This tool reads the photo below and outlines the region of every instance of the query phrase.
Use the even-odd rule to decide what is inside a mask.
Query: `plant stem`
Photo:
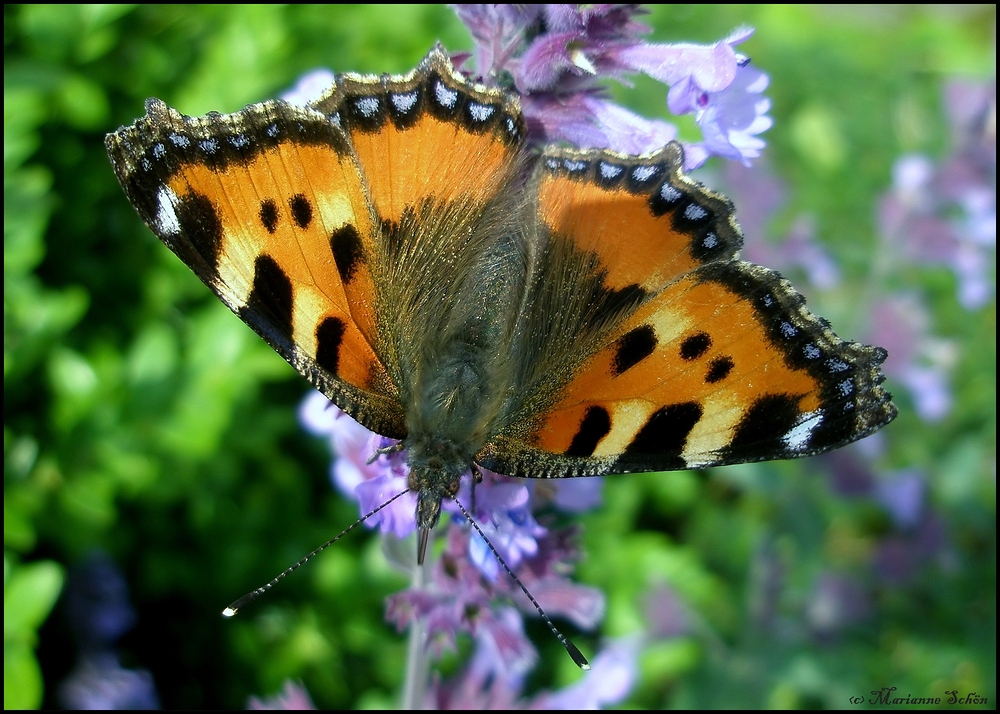
[[[412,710],[424,707],[431,662],[427,652],[427,634],[426,621],[416,614],[410,622],[407,656],[407,662],[402,701],[402,710]],[[428,557],[423,566],[416,565],[415,550],[412,571],[411,587],[417,591],[424,588],[426,580],[426,574],[433,565],[432,559]]]

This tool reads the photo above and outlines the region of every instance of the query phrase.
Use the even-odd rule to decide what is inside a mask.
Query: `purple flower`
[[[596,91],[578,93],[564,97],[542,94],[522,102],[523,113],[531,135],[544,138],[548,141],[565,141],[582,148],[606,148],[628,154],[642,154],[663,146],[676,138],[677,128],[667,122],[646,119],[612,102]]]
[[[701,165],[708,156],[716,155],[750,165],[750,159],[759,157],[765,143],[755,136],[770,128],[773,122],[767,115],[771,101],[761,95],[770,81],[766,74],[748,65],[749,60],[735,51],[735,46],[749,38],[753,31],[749,28],[740,28],[724,40],[711,46],[687,45],[648,45],[630,48],[623,53],[626,64],[669,85],[667,106],[674,115],[693,113],[706,138],[704,142],[686,145],[686,168],[691,169]]]
[[[161,708],[154,681],[150,672],[144,669],[126,669],[121,666],[117,653],[111,650],[84,654],[72,672],[59,686],[59,699],[64,708],[72,710],[151,710]]]
[[[534,649],[519,627],[512,626],[510,616],[501,612],[504,608],[494,604],[496,590],[468,558],[468,536],[460,528],[448,528],[446,550],[432,568],[429,582],[421,588],[412,588],[389,598],[386,618],[403,630],[414,617],[420,618],[427,629],[434,650],[453,649],[456,635],[460,632],[488,638],[494,643],[501,658],[498,665],[515,670],[527,659],[535,657]]]
[[[767,75],[753,67],[743,66],[739,70],[733,82],[719,92],[702,94],[702,105],[696,112],[696,119],[705,137],[705,141],[686,146],[685,167],[689,170],[701,165],[710,156],[717,156],[750,165],[752,160],[759,157],[765,145],[764,141],[756,136],[771,127],[774,121],[766,115],[770,108],[770,100],[761,95],[770,81]]]
[[[461,672],[447,681],[435,681],[424,704],[428,708],[472,710],[477,709],[555,709],[570,710],[595,709],[620,703],[629,693],[638,677],[638,657],[643,641],[639,636],[631,636],[612,641],[594,658],[591,671],[585,673],[577,683],[555,692],[543,692],[530,699],[521,699],[525,677],[530,668],[521,663],[514,669],[496,666],[505,659],[488,639],[478,639],[472,658]]]
[[[579,513],[596,508],[601,502],[601,493],[604,479],[599,477],[552,479],[551,480],[533,479],[529,480],[527,485],[531,492],[532,500],[536,507],[543,505],[550,502],[559,510],[569,513]]]
[[[638,677],[638,657],[643,641],[639,636],[630,636],[613,641],[601,651],[593,661],[591,671],[585,673],[579,682],[553,693],[541,695],[529,706],[533,709],[550,709],[573,710],[598,709],[622,702],[630,692]]]
[[[128,586],[119,568],[107,554],[101,551],[93,551],[72,569],[67,584],[63,602],[69,624],[73,630],[81,650],[87,652],[112,649],[119,638],[134,627],[136,614],[130,602]]]
[[[902,584],[916,576],[927,565],[936,561],[943,562],[946,552],[947,540],[943,521],[937,513],[925,512],[917,525],[906,532],[897,532],[884,539],[878,544],[873,557],[873,569],[875,574],[881,581],[892,584]]]
[[[538,553],[537,538],[545,534],[547,530],[538,525],[529,509],[529,492],[523,481],[516,481],[493,474],[484,475],[484,481],[475,487],[476,510],[474,516],[486,537],[511,569],[516,570],[524,558],[532,557]],[[469,555],[476,567],[491,580],[496,580],[500,570],[498,560],[481,536],[472,532]],[[459,499],[468,502],[460,492]]]
[[[917,527],[924,512],[927,486],[923,475],[918,469],[907,469],[879,479],[876,484],[876,498],[890,514],[896,527],[901,531],[910,530]]]
[[[79,655],[75,668],[59,686],[59,700],[66,709],[106,709],[110,710],[159,709],[160,703],[152,675],[146,669],[126,669],[121,666],[115,643],[135,625],[136,615],[130,603],[127,583],[113,560],[103,552],[95,551],[84,558],[72,571],[68,580],[63,601],[68,621],[77,639]]]
[[[300,407],[299,416],[301,422],[311,433],[328,438],[336,456],[331,469],[333,481],[341,492],[359,502],[361,515],[365,515],[408,488],[409,470],[402,452],[379,455],[372,463],[368,463],[379,449],[387,448],[397,442],[370,432],[317,392],[309,394]],[[391,532],[401,539],[415,530],[416,493],[411,493],[404,496],[366,520],[365,524],[370,528],[378,526],[383,533]]]
[[[465,710],[482,709],[513,709],[519,706],[518,700],[526,675],[535,664],[538,655],[523,652],[521,657],[507,657],[501,642],[492,636],[483,635],[477,638],[472,657],[460,675],[446,682],[435,681],[427,694],[424,708]],[[522,638],[514,638],[520,642],[524,642],[520,616],[508,607],[501,616],[508,620],[509,633],[521,632]]]
[[[950,341],[929,335],[930,318],[921,300],[915,294],[901,294],[883,298],[872,307],[870,332],[872,339],[887,348],[888,356],[884,365],[885,374],[903,384],[911,393],[918,415],[927,422],[941,420],[951,410],[952,396],[948,386],[949,373],[957,360],[956,346]]]
[[[306,73],[299,78],[294,87],[282,93],[279,97],[293,105],[304,106],[317,99],[335,84],[335,75],[330,69],[320,68]]]
[[[473,55],[478,78],[494,83],[509,74],[518,92],[531,137],[538,142],[567,141],[582,148],[608,148],[627,153],[644,153],[656,150],[676,137],[676,127],[663,121],[645,119],[611,102],[600,82],[607,78],[626,83],[631,75],[641,72],[669,86],[667,106],[674,115],[694,114],[705,141],[685,145],[687,169],[701,165],[710,154],[745,162],[758,156],[765,143],[756,136],[770,127],[769,100],[761,95],[768,83],[767,75],[752,67],[734,48],[753,33],[744,27],[714,45],[646,43],[640,38],[651,30],[633,19],[644,12],[636,5],[562,5],[514,6],[462,5],[455,10],[477,41]]]
[[[787,186],[773,174],[765,164],[758,164],[751,168],[735,162],[728,162],[724,169],[724,180],[734,203],[745,235],[744,258],[783,271],[798,269],[804,272],[809,282],[818,289],[827,290],[836,287],[840,281],[840,271],[835,261],[816,239],[815,222],[806,213],[797,217],[786,235],[777,241],[768,240],[770,222],[786,202]]]
[[[893,171],[893,188],[879,203],[879,218],[882,235],[898,252],[914,262],[947,265],[958,279],[958,299],[966,309],[978,309],[991,298],[994,288],[990,275],[995,262],[996,228],[996,158],[995,129],[989,129],[990,108],[995,106],[995,82],[981,84],[953,82],[945,91],[952,122],[954,149],[940,165],[923,155],[906,155],[898,160]]]

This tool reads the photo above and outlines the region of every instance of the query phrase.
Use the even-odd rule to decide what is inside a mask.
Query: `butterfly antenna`
[[[456,497],[452,496],[462,513],[472,526],[483,539],[494,556],[506,572],[519,587],[533,605],[540,616],[552,633],[562,645],[578,667],[585,671],[589,671],[591,667],[587,659],[572,642],[561,633],[518,577],[514,574],[500,554],[492,544],[474,519]]]
[[[229,618],[234,616],[240,611],[273,587],[280,581],[328,547],[336,542],[359,525],[410,491],[410,489],[406,489],[380,505],[363,516],[335,537],[318,547],[264,585],[248,593],[235,601],[222,611],[223,616]]]

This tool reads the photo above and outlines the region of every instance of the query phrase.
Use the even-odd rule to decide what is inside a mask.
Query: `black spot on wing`
[[[709,364],[709,369],[705,381],[708,383],[716,383],[726,378],[734,366],[732,358],[728,356],[714,358]]]
[[[276,204],[273,199],[267,199],[261,202],[259,216],[262,224],[268,232],[272,234],[276,231],[278,219],[278,213]]]
[[[347,224],[333,232],[330,240],[331,250],[342,281],[346,284],[350,283],[359,264],[364,263],[364,253],[362,243],[356,228],[351,224]]]
[[[261,255],[256,259],[253,285],[245,305],[239,311],[241,318],[252,325],[259,321],[247,313],[263,317],[276,334],[290,343],[292,339],[293,290],[291,281],[274,259],[267,255]]]
[[[685,464],[681,455],[689,434],[704,414],[701,405],[696,402],[685,402],[664,407],[653,413],[625,450],[626,460],[628,455],[654,455],[662,457],[672,457],[669,462],[659,462],[664,464],[663,468],[684,468]]]
[[[628,332],[617,341],[615,355],[612,361],[612,376],[617,376],[623,373],[653,353],[657,345],[657,339],[654,329],[648,325],[643,325]]]
[[[307,228],[311,222],[312,218],[312,206],[306,197],[302,194],[297,194],[288,201],[293,219],[298,226],[303,229]]]
[[[611,426],[610,414],[603,407],[591,406],[587,410],[572,441],[570,446],[565,453],[570,456],[584,457],[591,456],[602,439],[610,432]]]
[[[327,317],[319,325],[316,330],[317,345],[316,350],[316,362],[331,374],[338,375],[339,359],[339,351],[345,331],[344,321],[335,317]]]
[[[699,332],[684,339],[681,345],[680,352],[681,358],[688,361],[702,357],[710,347],[712,343],[710,336],[704,332]]]
[[[879,366],[885,358],[885,350],[840,340],[831,332],[827,322],[808,313],[804,308],[804,299],[777,273],[758,266],[734,261],[704,268],[702,279],[715,281],[753,305],[756,318],[764,329],[768,340],[780,353],[788,368],[806,371],[816,380],[820,405],[824,413],[822,421],[810,434],[810,451],[820,451],[836,447],[873,431],[892,420],[897,415],[890,396],[880,385],[884,379]],[[790,414],[799,414],[797,399],[785,396],[784,418],[775,429],[771,443],[777,457],[787,453],[787,447],[780,439],[795,424]],[[760,405],[758,409],[782,416],[780,395]],[[742,434],[754,435],[753,425],[747,425]],[[751,453],[743,456],[744,460],[757,454]]]
[[[179,225],[201,257],[206,261],[213,271],[217,270],[222,244],[223,226],[217,210],[211,199],[201,194],[193,192],[178,200],[175,210]]]
[[[800,420],[801,411],[798,404],[800,398],[789,394],[766,394],[756,400],[743,416],[735,430],[734,437],[726,450],[737,460],[757,460],[772,457],[788,450],[782,439]]]
[[[603,275],[600,284],[595,281],[592,285],[593,295],[589,302],[593,309],[592,324],[601,324],[606,321],[612,321],[629,312],[644,301],[647,295],[647,291],[637,284],[632,284],[619,288],[608,288],[603,285]]]

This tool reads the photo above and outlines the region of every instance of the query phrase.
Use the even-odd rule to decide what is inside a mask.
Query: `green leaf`
[[[5,649],[9,642],[18,641],[33,643],[35,632],[49,614],[63,586],[65,575],[63,567],[52,561],[40,561],[33,563],[13,567],[4,588],[4,631]]]
[[[9,648],[5,646],[4,659],[4,710],[23,709],[37,709],[41,705],[43,688],[42,674],[38,663],[31,649],[26,646],[22,645]]]
[[[63,568],[53,561],[41,561],[16,567],[5,557],[4,617],[4,709],[34,709],[39,707],[42,701],[43,683],[41,670],[33,651],[37,630],[49,614],[62,588],[65,577]]]

